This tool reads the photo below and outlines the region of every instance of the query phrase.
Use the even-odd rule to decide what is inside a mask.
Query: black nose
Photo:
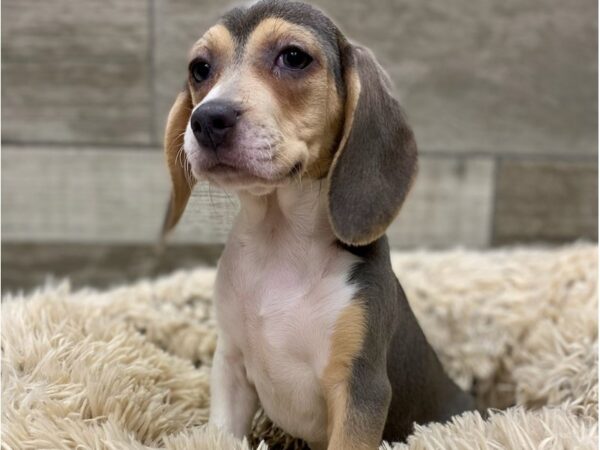
[[[220,101],[212,101],[198,107],[193,113],[190,119],[190,124],[195,137],[201,145],[215,149],[224,142],[230,132],[234,127],[240,112],[231,103]]]

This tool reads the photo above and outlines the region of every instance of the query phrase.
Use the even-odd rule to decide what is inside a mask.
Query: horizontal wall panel
[[[137,143],[146,144],[151,142],[152,109],[150,60],[149,9],[147,0],[53,0],[48,2],[33,0],[9,0],[2,3],[2,134],[4,141],[19,142],[85,142],[109,144]]]
[[[388,234],[396,247],[412,247],[416,246],[439,247],[452,247],[456,246],[483,247],[489,245],[493,193],[494,161],[488,158],[436,158],[423,156],[420,161],[419,173],[415,184],[396,222],[389,230]]]
[[[595,159],[588,162],[576,162],[504,161],[500,163],[498,171],[493,243],[498,244],[537,242],[559,242],[580,239],[598,240],[598,168]]]
[[[2,153],[2,237],[4,242],[65,242],[152,243],[157,239],[169,190],[169,181],[162,153],[156,150],[85,148],[68,149],[13,147],[5,146]],[[398,247],[455,245],[482,246],[488,243],[493,169],[492,161],[485,159],[422,157],[418,178],[406,204],[389,233],[392,243]],[[181,223],[172,236],[172,242],[224,243],[237,208],[236,198],[202,182],[197,186]]]

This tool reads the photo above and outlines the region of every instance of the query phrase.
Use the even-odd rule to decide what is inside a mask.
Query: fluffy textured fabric
[[[4,298],[2,314],[2,449],[248,449],[249,445],[205,426],[209,407],[209,374],[216,333],[211,304],[214,269],[199,269],[104,292],[88,290],[72,292],[67,283],[42,288],[29,296]],[[424,330],[450,374],[464,387],[474,392],[481,406],[496,408],[485,421],[478,413],[466,413],[446,424],[419,425],[406,443],[393,445],[394,449],[530,449],[596,448],[598,411],[597,362],[597,248],[591,244],[577,244],[556,249],[520,249],[480,252],[463,251],[394,253],[393,265]],[[251,444],[281,448],[299,448],[303,445],[274,428],[264,416],[256,416]]]

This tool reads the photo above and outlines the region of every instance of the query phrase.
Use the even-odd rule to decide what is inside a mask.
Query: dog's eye
[[[190,72],[192,76],[196,82],[201,82],[207,79],[210,74],[210,70],[211,68],[210,64],[205,61],[195,61],[190,64]]]
[[[287,68],[296,70],[300,70],[305,68],[312,62],[313,58],[309,55],[297,47],[288,47],[281,52],[278,58],[277,63],[278,65],[283,66]]]

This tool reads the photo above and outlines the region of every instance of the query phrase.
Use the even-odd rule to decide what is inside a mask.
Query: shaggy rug
[[[3,298],[2,317],[2,449],[193,449],[302,448],[302,444],[273,427],[265,416],[257,414],[250,442],[240,442],[205,425],[209,407],[209,375],[216,334],[211,303],[214,268],[177,273],[155,281],[145,281],[104,292],[89,290],[72,291],[67,282],[42,288],[27,296],[14,295]],[[596,449],[598,436],[597,337],[597,246],[576,244],[554,249],[515,249],[480,252],[464,251],[395,253],[393,264],[423,328],[449,373],[465,388],[474,392],[481,406],[493,408],[485,421],[477,412],[466,413],[445,424],[418,426],[405,444],[383,444],[384,448],[405,449]]]

